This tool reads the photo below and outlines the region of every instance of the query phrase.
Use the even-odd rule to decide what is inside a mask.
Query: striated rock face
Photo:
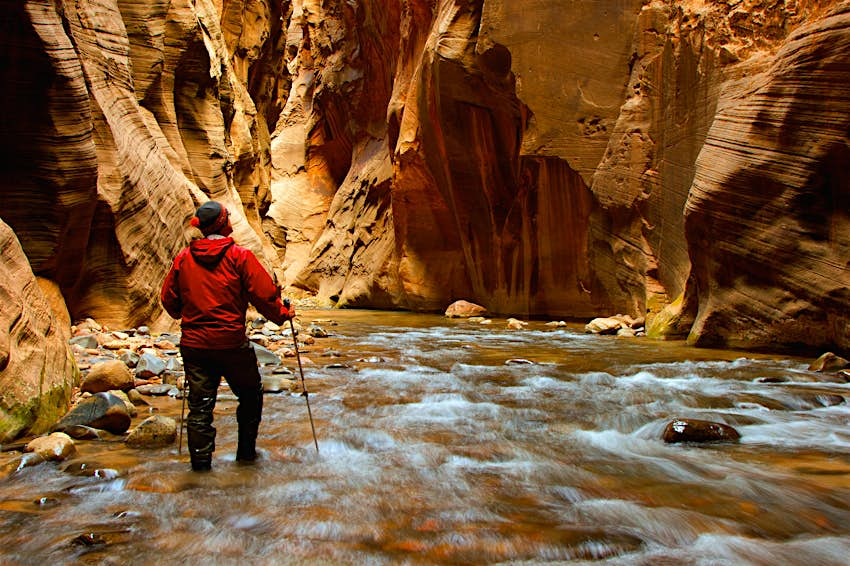
[[[18,241],[8,225],[0,221],[0,326],[0,442],[6,442],[24,433],[39,434],[46,431],[68,410],[72,388],[80,379],[68,345],[68,331],[54,316],[49,302],[36,280]]]
[[[196,204],[210,197],[223,201],[232,213],[237,241],[255,251],[282,283],[333,305],[443,311],[452,300],[463,296],[497,314],[592,318],[617,312],[646,320],[649,333],[689,335],[695,344],[772,347],[801,344],[840,349],[847,347],[846,217],[848,108],[847,2],[824,0],[743,0],[582,2],[485,0],[472,1],[224,0],[27,0],[9,8],[0,53],[2,91],[0,215],[19,237],[33,271],[76,321],[90,315],[113,328],[149,324],[157,331],[173,324],[158,305],[157,291],[174,255],[187,242],[186,226]]]
[[[845,349],[850,343],[848,320],[850,245],[850,114],[847,107],[850,100],[850,5],[845,3],[824,17],[794,30],[767,66],[755,76],[728,82],[718,111],[696,163],[696,173],[685,211],[685,227],[693,269],[687,293],[696,305],[695,322],[689,334],[695,344],[773,347],[784,344],[837,344]]]

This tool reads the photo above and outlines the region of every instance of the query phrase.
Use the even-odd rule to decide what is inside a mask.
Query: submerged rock
[[[740,433],[732,427],[722,423],[693,419],[677,419],[667,424],[662,437],[665,443],[694,442],[701,443],[714,442],[737,442],[740,438]]]

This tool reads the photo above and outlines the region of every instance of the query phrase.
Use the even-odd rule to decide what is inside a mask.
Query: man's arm
[[[251,251],[245,250],[243,266],[243,277],[249,300],[261,315],[277,324],[282,324],[287,320],[294,317],[294,308],[290,306],[285,306],[280,298],[280,289]]]
[[[179,320],[182,316],[182,301],[180,296],[179,283],[179,270],[178,266],[181,256],[178,255],[164,281],[161,291],[161,303],[170,316]]]

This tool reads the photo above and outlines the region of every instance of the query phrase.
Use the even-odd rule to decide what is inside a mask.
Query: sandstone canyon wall
[[[57,309],[75,319],[91,316],[112,327],[174,326],[157,303],[158,288],[174,254],[189,240],[188,221],[196,205],[210,197],[225,202],[233,216],[236,240],[254,250],[291,293],[315,294],[321,302],[339,306],[439,310],[461,297],[501,314],[577,318],[616,313],[656,316],[655,334],[689,336],[695,344],[774,348],[792,345],[848,348],[848,152],[850,4],[824,0],[618,0],[614,2],[406,0],[397,1],[293,0],[28,0],[6,3],[2,16],[0,217],[14,232],[34,274],[61,297]],[[14,321],[21,305],[3,304],[4,317]]]

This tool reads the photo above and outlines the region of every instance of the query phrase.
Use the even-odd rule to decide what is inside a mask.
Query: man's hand
[[[287,298],[285,298],[283,302],[284,307],[287,309],[288,313],[287,318],[290,319],[294,319],[295,315],[295,312],[294,307],[291,306],[291,301]]]

